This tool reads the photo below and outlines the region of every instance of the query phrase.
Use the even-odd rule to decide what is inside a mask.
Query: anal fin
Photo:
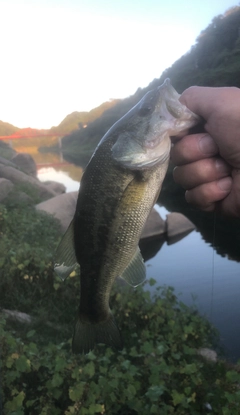
[[[145,266],[139,247],[138,247],[132,259],[120,277],[124,279],[128,284],[134,287],[136,287],[142,283],[143,283],[146,278],[146,270]]]
[[[73,219],[58,246],[54,259],[54,270],[61,279],[64,280],[68,277],[75,268],[77,264],[77,260],[75,254],[74,244],[74,240]]]

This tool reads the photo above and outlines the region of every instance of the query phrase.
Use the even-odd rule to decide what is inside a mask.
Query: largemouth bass
[[[72,222],[57,250],[55,270],[63,279],[72,272],[77,262],[80,266],[80,303],[77,321],[73,337],[72,348],[75,353],[88,352],[98,343],[104,343],[119,349],[123,346],[119,330],[109,307],[109,299],[112,286],[117,276],[121,277],[134,287],[144,281],[146,273],[145,266],[138,245],[142,230],[150,212],[158,197],[168,167],[171,144],[170,135],[176,135],[198,123],[199,118],[179,102],[179,95],[171,85],[168,79],[164,84],[146,94],[128,113],[112,126],[99,143],[82,177],[75,214]]]

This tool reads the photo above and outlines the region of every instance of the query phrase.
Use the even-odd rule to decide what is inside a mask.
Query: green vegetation
[[[58,224],[55,220],[28,207],[10,205],[6,208],[0,204],[0,302],[2,308],[29,313],[32,317],[32,324],[23,324],[16,321],[5,320],[3,312],[0,318],[1,380],[4,415],[111,414],[115,415],[156,414],[205,414],[204,405],[208,402],[212,407],[212,413],[219,415],[236,415],[240,413],[240,368],[227,366],[224,362],[210,363],[203,360],[196,351],[201,347],[209,347],[216,338],[214,330],[207,321],[200,317],[197,312],[178,301],[171,288],[156,288],[154,297],[141,287],[134,289],[116,284],[111,297],[111,306],[124,338],[125,348],[121,351],[116,351],[100,346],[85,356],[74,356],[71,352],[71,338],[79,297],[79,278],[75,273],[63,283],[54,275],[52,265],[53,255],[60,236]]]
[[[240,20],[240,6],[235,6],[227,11],[224,15],[220,15],[215,17],[207,28],[201,32],[197,39],[195,44],[188,53],[183,56],[173,64],[171,68],[165,70],[160,79],[161,83],[166,77],[170,77],[172,82],[176,89],[180,92],[192,85],[217,86],[235,86],[240,87],[239,70],[240,72],[240,34],[239,30]],[[156,80],[150,85],[154,86],[158,81]]]
[[[56,127],[51,127],[50,132],[56,133],[61,135],[70,133],[70,132],[79,128],[98,118],[109,108],[110,108],[116,104],[119,100],[114,99],[104,103],[88,112],[78,112],[76,111],[66,116],[62,122]]]

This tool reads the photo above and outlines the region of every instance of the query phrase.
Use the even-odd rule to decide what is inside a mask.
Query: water
[[[225,257],[218,255],[209,244],[204,241],[199,232],[194,231],[186,237],[175,244],[169,245],[165,242],[157,254],[146,262],[147,274],[147,278],[154,278],[160,286],[166,285],[174,287],[176,293],[181,301],[190,306],[194,305],[202,315],[207,317],[219,331],[221,343],[229,359],[235,361],[240,358],[240,331],[239,327],[240,315],[240,308],[239,304],[240,292],[240,264]],[[39,168],[38,175],[41,181],[48,180],[54,180],[63,183],[66,187],[68,191],[78,191],[80,182],[70,177],[70,173],[61,169],[57,170],[53,167]],[[163,207],[156,207],[164,220],[168,211]]]
[[[159,285],[169,285],[174,287],[176,294],[181,301],[190,306],[195,306],[201,314],[205,316],[216,327],[220,333],[220,340],[228,357],[235,361],[240,358],[240,332],[239,328],[240,314],[239,300],[240,292],[240,266],[237,262],[228,260],[226,257],[222,257],[214,252],[212,247],[205,242],[197,231],[194,231],[183,239],[175,244],[171,245],[164,244],[156,256],[146,262],[147,270],[147,277],[155,279]]]
[[[79,190],[79,181],[77,181],[71,178],[68,172],[61,170],[56,170],[55,168],[51,167],[42,167],[44,168],[39,168],[37,172],[37,176],[39,180],[43,182],[51,180],[61,183],[66,187],[66,191],[68,192],[77,191]]]

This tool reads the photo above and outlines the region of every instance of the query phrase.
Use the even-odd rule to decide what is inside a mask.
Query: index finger
[[[209,116],[209,115],[214,109],[213,105],[213,101],[216,99],[215,95],[219,93],[216,88],[210,87],[204,87],[192,86],[184,91],[180,97],[179,100],[182,104],[186,105],[191,111],[201,116],[206,120]]]
[[[206,87],[192,86],[183,92],[179,99],[180,102],[185,105],[193,112],[207,120],[211,117],[211,115],[217,111],[219,111],[219,115],[220,117],[222,112],[227,112],[231,114],[232,108],[235,104],[235,99],[239,100],[239,89],[235,87]]]

